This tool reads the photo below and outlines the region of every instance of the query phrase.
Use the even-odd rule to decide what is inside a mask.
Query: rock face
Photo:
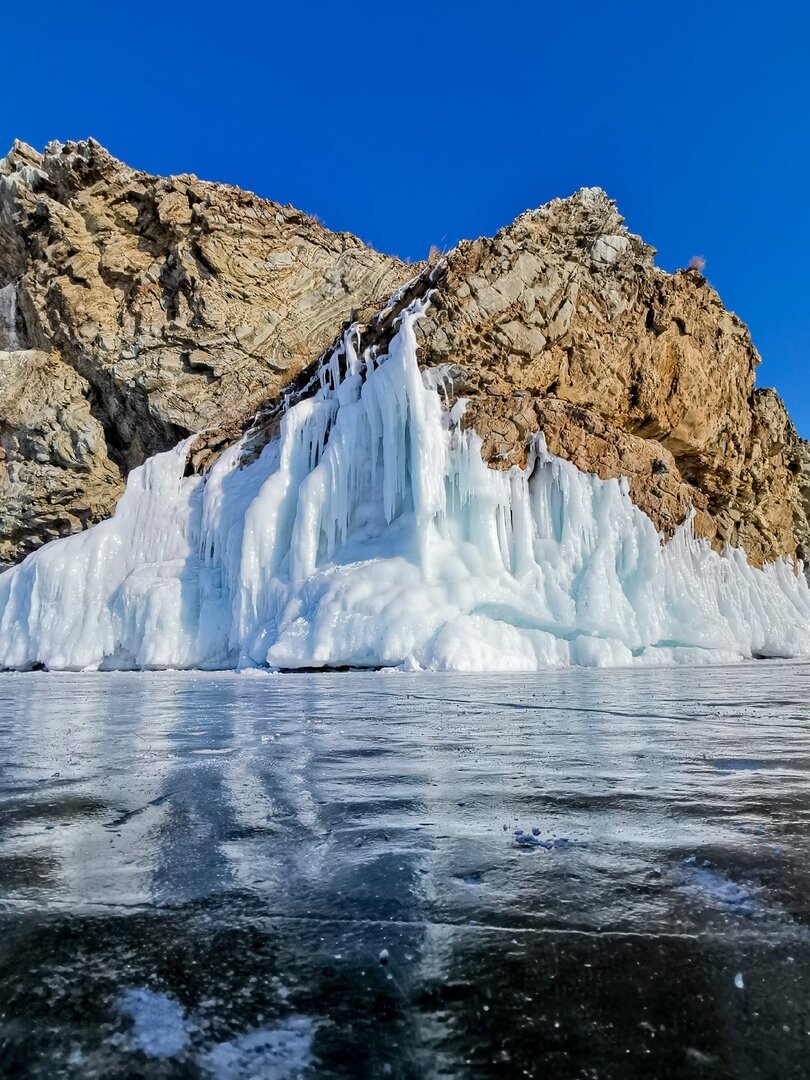
[[[43,155],[18,142],[0,165],[0,351],[0,561],[16,559],[48,539],[76,531],[110,514],[121,493],[126,473],[150,455],[236,411],[251,407],[277,390],[326,346],[351,313],[373,312],[414,271],[399,261],[372,251],[353,235],[332,233],[306,215],[239,190],[187,176],[163,179],[129,169],[91,141],[50,145]]]
[[[122,488],[121,473],[108,457],[104,429],[91,411],[85,380],[55,353],[32,351],[0,352],[0,520],[2,527],[0,558],[10,560],[44,540],[66,532],[77,531],[112,513]]]
[[[807,444],[799,440],[780,400],[772,391],[755,391],[754,374],[759,358],[744,323],[728,311],[700,273],[691,269],[670,275],[654,267],[654,250],[627,231],[614,203],[601,190],[587,189],[524,215],[492,239],[463,244],[449,256],[434,304],[422,326],[425,363],[458,363],[466,369],[467,392],[472,391],[467,421],[485,435],[485,451],[492,464],[524,463],[527,430],[545,429],[550,450],[601,476],[627,475],[634,499],[667,535],[682,521],[689,506],[695,506],[697,530],[717,543],[743,546],[755,564],[783,555],[810,553],[806,478]]]
[[[464,242],[411,283],[398,303],[361,329],[361,347],[386,340],[401,307],[417,296],[431,295],[431,303],[418,328],[422,363],[428,367],[445,366],[449,406],[460,396],[467,400],[463,423],[483,436],[483,454],[492,467],[525,466],[531,435],[542,429],[551,451],[604,478],[626,476],[633,499],[668,537],[694,508],[696,530],[718,547],[742,546],[756,566],[783,555],[807,560],[810,549],[810,454],[774,391],[754,389],[754,370],[760,360],[744,324],[728,311],[700,273],[692,269],[669,275],[654,266],[654,250],[626,230],[613,202],[601,190],[587,189],[525,214],[493,238]],[[280,405],[271,400],[260,410],[250,443],[250,454],[275,430]],[[296,383],[303,388],[312,372],[305,371]]]
[[[361,346],[384,345],[404,304],[430,293],[431,303],[419,327],[421,361],[444,370],[447,400],[468,399],[463,423],[481,433],[485,457],[496,469],[525,464],[533,433],[543,430],[550,450],[603,477],[627,476],[634,500],[667,536],[694,510],[696,529],[716,546],[741,545],[756,565],[779,556],[810,556],[810,454],[773,391],[754,389],[754,372],[759,359],[746,328],[695,269],[669,275],[654,266],[652,249],[627,231],[612,201],[593,188],[526,213],[493,238],[465,242],[430,267],[411,267],[370,250],[351,235],[330,233],[310,217],[243,192],[190,177],[156,178],[128,169],[92,142],[49,146],[43,156],[18,143],[0,166],[0,350],[0,558],[15,558],[55,535],[75,531],[111,513],[127,470],[191,432],[202,432],[189,453],[189,469],[205,470],[224,447],[250,428],[245,455],[254,454],[276,429],[284,400],[307,393],[314,362],[350,317],[359,320]]]

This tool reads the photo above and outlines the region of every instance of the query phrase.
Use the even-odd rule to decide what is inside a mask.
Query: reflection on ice
[[[200,1080],[248,1076],[347,1078],[444,1074],[468,1080],[501,1075],[676,1075],[706,1058],[718,1075],[802,1075],[810,962],[807,814],[810,810],[807,664],[765,663],[725,668],[550,672],[527,676],[346,673],[245,678],[233,673],[10,674],[0,678],[0,970],[0,1000],[10,1003],[0,1029],[0,1050],[8,1075],[120,1080],[158,1069]],[[717,762],[769,762],[768,769],[722,769]],[[524,850],[521,835],[541,842]]]

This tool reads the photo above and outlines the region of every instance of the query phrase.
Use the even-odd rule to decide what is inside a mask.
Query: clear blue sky
[[[0,153],[17,136],[40,148],[49,140],[93,136],[131,165],[159,173],[193,172],[204,178],[230,182],[317,214],[331,228],[352,230],[377,248],[417,260],[433,245],[450,246],[463,237],[490,234],[526,208],[586,185],[601,185],[617,200],[630,228],[658,248],[660,266],[673,270],[698,253],[706,257],[706,274],[729,306],[748,322],[764,360],[757,381],[781,391],[802,434],[810,438],[810,266],[808,176],[810,157],[810,14],[805,3],[686,0],[677,3],[509,0],[500,3],[266,2],[43,0],[35,5],[11,2],[3,9],[3,104],[0,110]]]

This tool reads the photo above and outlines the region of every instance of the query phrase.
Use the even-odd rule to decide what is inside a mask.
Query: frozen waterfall
[[[250,465],[240,465],[241,445],[228,449],[205,477],[184,477],[187,443],[135,469],[114,517],[81,534],[50,543],[0,577],[0,667],[27,668],[38,663],[56,669],[268,666],[279,669],[347,665],[466,670],[530,670],[569,664],[596,666],[732,660],[754,656],[792,657],[810,654],[810,588],[786,561],[755,570],[738,550],[717,554],[686,525],[665,545],[650,520],[633,504],[622,480],[603,481],[548,453],[539,435],[527,470],[495,471],[482,462],[478,435],[459,429],[460,404],[449,412],[441,408],[440,372],[419,373],[414,325],[424,308],[417,302],[405,312],[386,355],[358,354],[352,331],[322,365],[316,393],[285,411],[278,435]]]

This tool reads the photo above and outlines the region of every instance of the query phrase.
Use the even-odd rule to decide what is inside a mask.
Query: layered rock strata
[[[159,178],[128,168],[92,140],[82,143],[50,144],[42,155],[18,142],[0,163],[0,558],[16,559],[48,539],[82,529],[112,512],[129,470],[190,433],[220,422],[223,415],[250,409],[278,389],[327,344],[343,321],[376,308],[414,271],[396,259],[376,253],[350,234],[330,232],[311,216],[240,190],[188,176]]]

